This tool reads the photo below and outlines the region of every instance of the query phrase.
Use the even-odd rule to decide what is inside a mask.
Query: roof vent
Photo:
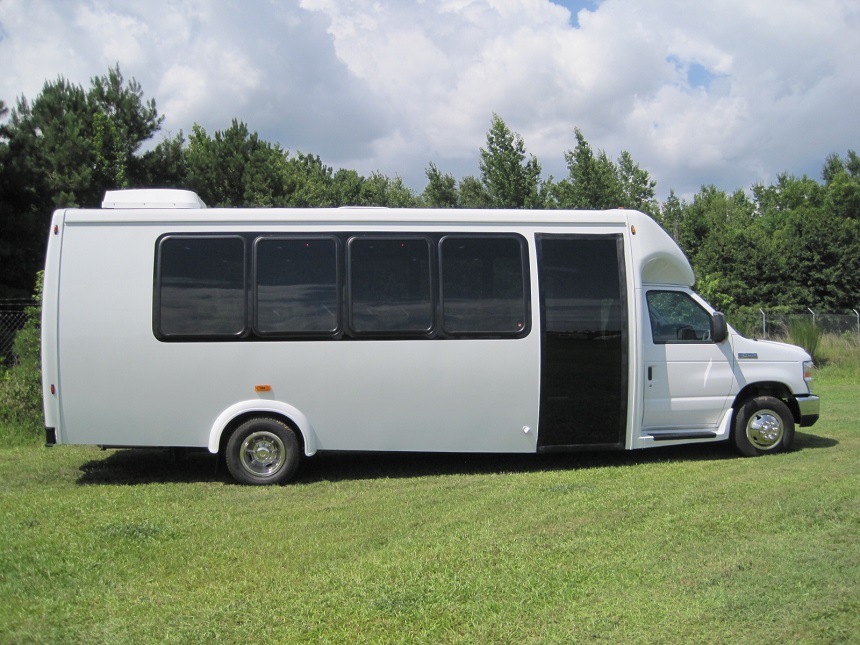
[[[102,205],[102,209],[197,209],[206,208],[205,204],[194,191],[175,189],[128,189],[124,190],[106,191]]]

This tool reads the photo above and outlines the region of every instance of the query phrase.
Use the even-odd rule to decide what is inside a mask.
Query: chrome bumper
[[[800,414],[799,423],[800,427],[809,427],[816,423],[819,418],[820,410],[820,397],[813,395],[809,395],[796,398]]]

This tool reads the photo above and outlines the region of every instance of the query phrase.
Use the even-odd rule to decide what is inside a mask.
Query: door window
[[[707,311],[686,293],[677,291],[648,291],[647,298],[653,343],[657,344],[711,342],[711,318]]]

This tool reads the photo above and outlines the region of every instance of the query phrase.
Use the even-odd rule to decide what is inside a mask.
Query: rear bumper
[[[818,421],[820,412],[820,397],[812,395],[802,397],[797,397],[796,400],[797,401],[800,415],[799,422],[800,427],[810,427]]]

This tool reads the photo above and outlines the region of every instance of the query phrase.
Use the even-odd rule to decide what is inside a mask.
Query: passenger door
[[[733,354],[730,342],[715,343],[711,338],[711,314],[686,291],[663,289],[650,289],[645,296],[648,319],[643,328],[644,356],[644,391],[643,430],[646,434],[663,431],[715,431],[724,413],[733,385]]]
[[[623,238],[621,234],[597,235],[558,235],[542,234],[537,236],[537,256],[540,287],[541,329],[541,373],[538,448],[542,450],[580,446],[623,447],[626,431],[628,390],[628,320]]]

